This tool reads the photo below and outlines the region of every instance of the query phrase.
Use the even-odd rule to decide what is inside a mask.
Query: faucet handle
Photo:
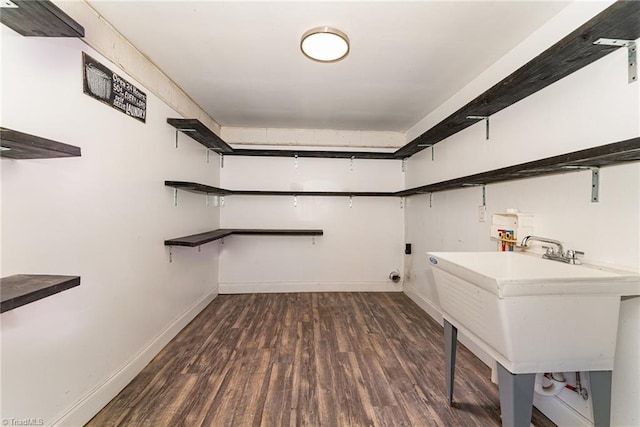
[[[554,247],[546,246],[542,246],[542,248],[546,250],[546,255],[555,255],[556,253],[556,251]]]
[[[579,251],[571,249],[568,249],[566,253],[566,258],[570,260],[570,263],[575,264],[581,264],[581,262],[577,257],[577,255],[582,255],[586,254],[582,251]]]

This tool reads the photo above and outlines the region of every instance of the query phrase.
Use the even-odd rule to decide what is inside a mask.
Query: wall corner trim
[[[272,293],[287,293],[310,292],[401,292],[402,288],[401,284],[392,283],[391,281],[370,282],[263,282],[259,283],[255,282],[221,282],[219,284],[219,290],[220,294]]]

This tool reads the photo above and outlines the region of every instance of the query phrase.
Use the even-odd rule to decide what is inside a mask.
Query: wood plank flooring
[[[157,356],[127,387],[86,425],[93,426],[452,426],[500,426],[498,389],[490,380],[490,369],[458,343],[454,407],[446,404],[442,328],[402,293],[293,293],[280,294],[220,295],[173,340]],[[555,425],[534,408],[533,424],[540,427]]]

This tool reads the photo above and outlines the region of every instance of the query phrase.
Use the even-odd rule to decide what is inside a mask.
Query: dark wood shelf
[[[1,127],[0,128],[0,145],[2,148],[0,152],[1,157],[16,159],[40,159],[66,157],[76,157],[81,156],[81,150],[79,147],[62,143],[48,139]]]
[[[210,149],[225,154],[231,153],[233,150],[227,143],[201,122],[197,119],[167,118],[167,123],[174,127],[181,132]]]
[[[204,194],[235,195],[278,196],[347,196],[370,197],[392,197],[397,194],[394,192],[351,192],[345,191],[341,192],[331,191],[293,191],[289,190],[283,191],[244,190],[229,190],[192,182],[174,181],[165,181],[165,185],[171,187]]]
[[[455,134],[476,123],[479,119],[467,119],[468,116],[490,116],[527,97],[601,58],[619,48],[619,46],[593,45],[600,38],[634,40],[640,37],[640,1],[628,1],[620,0],[615,3],[501,81],[467,104],[395,152],[395,156],[402,158],[408,157]]]
[[[196,234],[177,238],[169,239],[164,242],[165,246],[180,246],[195,247],[213,241],[221,239],[228,236],[232,234],[232,230],[226,229],[220,229]]]
[[[225,155],[242,156],[277,157],[323,158],[370,159],[399,159],[393,152],[350,151],[305,150],[275,149],[235,149],[230,146],[221,138],[197,119],[188,119],[168,118],[167,122],[178,130],[211,149]]]
[[[8,7],[3,7],[0,16],[0,22],[23,36],[54,37],[84,37],[84,28],[51,2],[46,0],[11,0],[18,7],[14,8]]]
[[[323,235],[323,230],[317,229],[219,229],[202,233],[166,240],[164,241],[165,246],[179,246],[196,247],[206,243],[224,238],[231,235],[242,235],[297,236],[312,236]]]
[[[262,196],[325,196],[386,197],[405,197],[418,194],[429,193],[473,186],[547,175],[574,172],[581,168],[610,166],[614,165],[640,161],[640,137],[596,147],[577,151],[511,166],[443,181],[396,192],[364,192],[334,191],[294,191],[290,190],[276,191],[252,190],[228,190],[196,183],[177,181],[165,181],[165,185],[200,193],[227,195]]]
[[[178,181],[165,181],[165,186],[173,187],[174,188],[197,193],[209,194],[213,194],[224,195],[231,194],[231,191],[208,185],[190,182]]]
[[[640,137],[551,157],[507,167],[448,180],[400,191],[395,195],[404,197],[419,194],[430,193],[478,185],[483,185],[526,178],[548,175],[575,172],[580,168],[597,167],[602,167],[640,161]]]
[[[0,294],[1,298],[0,309],[2,313],[47,297],[66,290],[80,285],[80,277],[76,276],[44,275],[15,275],[0,279]]]
[[[293,190],[275,191],[249,190],[230,190],[230,195],[240,195],[263,196],[335,196],[342,197],[346,196],[363,197],[393,197],[397,194],[394,192],[365,192],[333,191],[291,191]]]
[[[236,235],[265,235],[288,236],[323,236],[323,230],[319,229],[233,229],[231,234]]]
[[[372,159],[400,159],[392,152],[351,151],[306,150],[262,149],[234,149],[229,153],[225,153],[226,155],[241,156],[279,157],[319,158]]]

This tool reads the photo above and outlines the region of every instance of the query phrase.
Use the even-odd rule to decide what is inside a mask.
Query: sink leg
[[[590,382],[592,402],[593,406],[594,426],[599,427],[606,427],[610,426],[611,405],[611,395],[612,371],[592,371],[588,373]]]
[[[534,391],[535,373],[518,374],[514,374],[510,372],[498,362],[498,372],[500,403],[502,419],[502,426],[507,427],[514,427],[529,426],[531,421]]]
[[[453,400],[454,374],[455,370],[456,347],[457,341],[457,328],[456,328],[446,320],[444,320],[444,333],[445,355],[445,363],[446,367],[445,372],[446,378],[448,402],[451,407]]]

